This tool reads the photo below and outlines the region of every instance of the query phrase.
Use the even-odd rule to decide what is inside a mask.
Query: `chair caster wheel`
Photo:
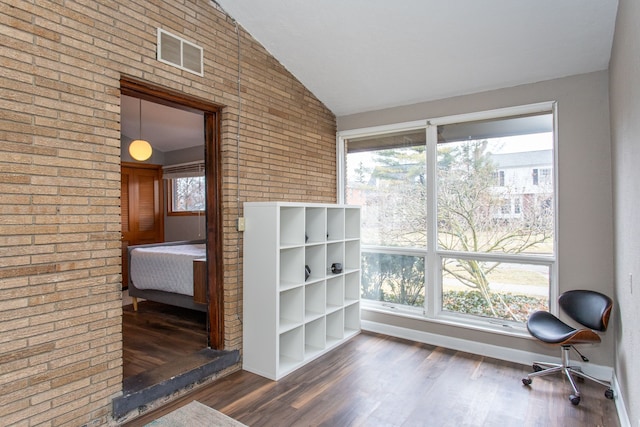
[[[579,404],[581,399],[580,396],[572,395],[570,395],[569,399],[573,405],[577,405]]]
[[[540,365],[536,364],[533,364],[532,367],[533,371],[536,372],[542,371],[543,369]]]
[[[522,381],[523,385],[529,386],[532,382],[533,381],[529,378],[523,378]]]
[[[613,390],[609,388],[609,389],[606,390],[604,394],[606,398],[611,400],[612,399],[614,398],[614,394]]]

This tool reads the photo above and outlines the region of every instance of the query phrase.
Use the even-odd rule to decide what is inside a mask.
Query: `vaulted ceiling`
[[[337,116],[341,116],[461,95],[607,69],[611,51],[618,0],[325,0],[317,1],[283,0],[210,0],[212,6],[223,9],[259,42]],[[137,138],[139,133],[152,140],[157,149],[167,151],[202,144],[202,117],[146,102],[141,106],[136,98],[123,97],[122,132],[128,137]],[[141,111],[143,116],[142,130],[139,119]]]
[[[332,0],[312,1],[290,0],[216,0],[217,5],[227,12],[329,108],[340,116],[512,86],[607,69],[611,51],[618,0]]]

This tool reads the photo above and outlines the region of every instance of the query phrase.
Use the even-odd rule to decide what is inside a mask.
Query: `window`
[[[362,297],[365,302],[401,312],[406,311],[466,324],[484,323],[523,327],[531,310],[548,309],[550,298],[555,298],[555,209],[553,105],[549,104],[413,123],[375,129],[339,133],[339,138],[344,150],[344,202],[362,206]],[[532,170],[537,181],[531,182]]]
[[[197,214],[202,213],[205,209],[205,181],[204,177],[186,177],[182,178],[176,178],[169,180],[168,215],[191,214]]]
[[[514,213],[518,215],[521,214],[521,197],[515,197],[514,200]]]
[[[167,215],[200,215],[206,210],[206,185],[204,173],[204,164],[199,162],[167,166],[163,167],[163,177],[167,182]]]
[[[552,170],[549,168],[544,168],[539,170],[539,185],[543,185],[547,186],[552,185]]]
[[[415,309],[424,306],[425,259],[427,238],[426,178],[427,174],[425,129],[407,131],[348,140],[347,172],[348,182],[346,189],[348,203],[362,206],[361,221],[362,225],[361,238],[364,245],[362,252],[362,297],[383,304],[397,305]]]

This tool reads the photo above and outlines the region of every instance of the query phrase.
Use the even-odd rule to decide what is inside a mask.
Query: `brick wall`
[[[225,269],[225,347],[241,349],[241,236],[235,232],[235,219],[244,200],[335,201],[335,117],[241,28],[205,0],[177,0],[172,2],[4,0],[0,1],[0,64],[0,407],[0,425],[101,425],[110,423],[111,399],[121,394],[122,366],[120,247],[120,128],[119,79],[124,75],[226,106],[222,111],[223,194]],[[155,61],[156,27],[167,30],[204,47],[205,66],[203,78]],[[240,98],[237,84],[239,67],[241,71]],[[241,61],[238,68],[238,43]]]

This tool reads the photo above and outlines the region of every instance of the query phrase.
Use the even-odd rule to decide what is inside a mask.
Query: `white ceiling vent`
[[[162,62],[171,65],[198,75],[203,77],[203,48],[185,40],[162,29],[158,28],[157,35],[157,59]]]

